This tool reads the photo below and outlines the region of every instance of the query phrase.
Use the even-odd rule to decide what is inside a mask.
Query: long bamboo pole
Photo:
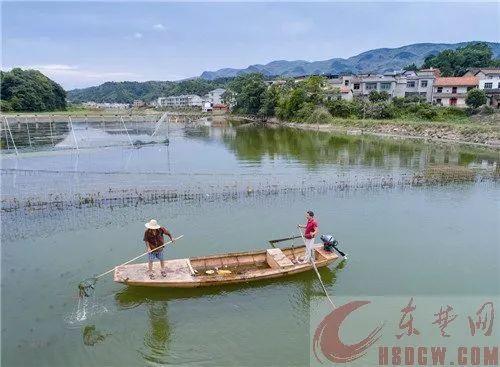
[[[315,262],[315,257],[314,252],[310,257],[310,261],[314,269],[322,287],[325,294],[327,298],[335,310],[336,306],[331,299],[328,293],[317,268]],[[306,247],[306,251],[308,251],[305,238],[300,227],[298,227],[299,232]]]
[[[183,235],[178,236],[180,237],[174,238],[174,240],[173,241],[171,240],[165,243],[157,248],[153,250],[148,251],[140,255],[135,257],[120,265],[116,266],[109,270],[101,274],[96,276],[95,279],[97,279],[114,271],[116,267],[126,265],[140,258],[141,257],[146,255],[163,247],[183,237]]]

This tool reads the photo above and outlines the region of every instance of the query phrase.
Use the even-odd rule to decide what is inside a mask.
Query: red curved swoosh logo
[[[384,324],[372,330],[366,338],[355,344],[345,345],[340,339],[339,333],[341,325],[347,316],[355,310],[371,302],[369,301],[352,301],[334,310],[323,319],[316,329],[313,340],[313,349],[316,359],[321,363],[323,363],[318,356],[317,349],[319,348],[324,356],[333,363],[345,363],[350,362],[359,358],[366,354],[366,350],[372,345],[381,337],[380,332]]]

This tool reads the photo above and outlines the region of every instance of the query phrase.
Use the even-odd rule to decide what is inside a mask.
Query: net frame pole
[[[6,116],[4,116],[4,117],[7,127],[11,140],[13,144],[16,155],[18,155],[18,151],[14,140],[13,137],[8,120]]]
[[[50,118],[49,123],[50,135],[53,148],[55,146],[53,137],[52,122],[54,122],[54,115],[51,115],[51,120]]]
[[[123,125],[124,129],[127,134],[129,141],[132,147],[134,146],[131,138],[127,129],[124,121],[123,116],[120,116],[121,121]]]
[[[5,137],[7,148],[9,151],[10,149],[10,144],[9,142],[7,129],[6,126],[4,130],[3,128],[3,126],[2,124],[2,129],[3,129],[5,133]]]
[[[129,121],[132,126],[134,125],[134,120],[132,118],[132,114],[130,114],[129,116],[129,120],[131,121]],[[139,122],[137,118],[135,132],[137,134],[139,134],[139,131],[137,127],[137,123]],[[131,130],[134,131],[134,130],[135,129]]]
[[[154,131],[152,135],[150,136],[152,137],[156,134],[161,124],[165,119],[169,117],[168,112],[165,112],[156,123],[156,126]]]
[[[73,137],[75,142],[76,149],[78,152],[79,148],[77,141],[76,136],[74,129],[74,127],[72,121],[71,116],[68,116],[68,119],[70,124]]]
[[[29,127],[28,119],[29,118],[25,117],[25,122],[27,127],[27,131],[29,142],[30,147],[31,149],[32,145],[30,134]]]

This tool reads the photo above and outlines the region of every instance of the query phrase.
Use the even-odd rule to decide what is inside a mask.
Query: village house
[[[212,104],[208,101],[204,101],[203,106],[202,108],[203,112],[209,112],[213,111],[213,109]]]
[[[134,100],[132,105],[134,108],[138,108],[145,107],[146,105],[146,103],[144,101],[140,100]]]
[[[423,98],[428,102],[432,102],[432,89],[435,78],[439,76],[439,70],[430,68],[417,71],[409,71],[388,73],[381,75],[376,74],[354,75],[348,75],[338,76],[340,75],[327,76],[327,81],[330,86],[335,87],[346,87],[350,89],[353,97],[364,98],[368,97],[372,91],[376,91],[380,92],[384,91],[388,93],[390,98],[401,97],[419,96]],[[345,99],[349,100],[348,95]]]
[[[351,88],[348,87],[343,85],[328,85],[325,89],[325,95],[327,100],[341,99],[344,100],[349,101],[353,100],[353,94]]]
[[[126,109],[130,108],[130,105],[126,103],[109,103],[105,102],[101,103],[91,101],[82,103],[83,106],[88,108],[101,109]]]
[[[440,70],[431,68],[429,69],[424,69],[417,71],[406,71],[402,73],[402,76],[406,78],[406,84],[404,96],[407,97],[417,96],[423,98],[428,102],[432,102],[433,85],[436,78],[440,76]]]
[[[445,106],[449,106],[466,107],[465,100],[467,96],[467,92],[472,89],[478,87],[479,81],[477,77],[473,76],[465,76],[461,77],[439,77],[435,79],[433,90],[433,103]]]
[[[389,94],[390,98],[399,97],[405,97],[406,78],[404,78],[399,75],[388,74],[382,75],[375,75],[369,74],[367,75],[360,75],[349,80],[349,83],[352,83],[352,88],[354,96],[367,97],[372,91],[385,92]]]
[[[488,100],[487,105],[491,106],[494,108],[499,108],[500,104],[500,68],[472,68],[474,69],[469,69],[465,76],[473,76],[477,78],[479,82],[478,87],[479,89],[484,90]]]
[[[198,107],[202,108],[204,100],[200,96],[192,94],[184,95],[164,97],[159,97],[157,100],[157,107],[175,108]]]
[[[226,89],[221,88],[217,88],[207,93],[206,100],[212,104],[212,105],[217,104],[222,104],[222,97],[223,95],[226,91]]]

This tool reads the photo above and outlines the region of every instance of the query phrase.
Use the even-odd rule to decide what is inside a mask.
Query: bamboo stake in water
[[[117,268],[115,267],[126,265],[140,258],[141,257],[146,255],[161,248],[183,237],[183,235],[178,236],[180,237],[174,238],[174,239],[172,242],[172,240],[165,243],[157,248],[153,250],[148,251],[138,256],[137,256],[130,260],[120,265],[116,266],[109,270],[101,274],[96,276],[95,279],[97,279],[112,272]]]

